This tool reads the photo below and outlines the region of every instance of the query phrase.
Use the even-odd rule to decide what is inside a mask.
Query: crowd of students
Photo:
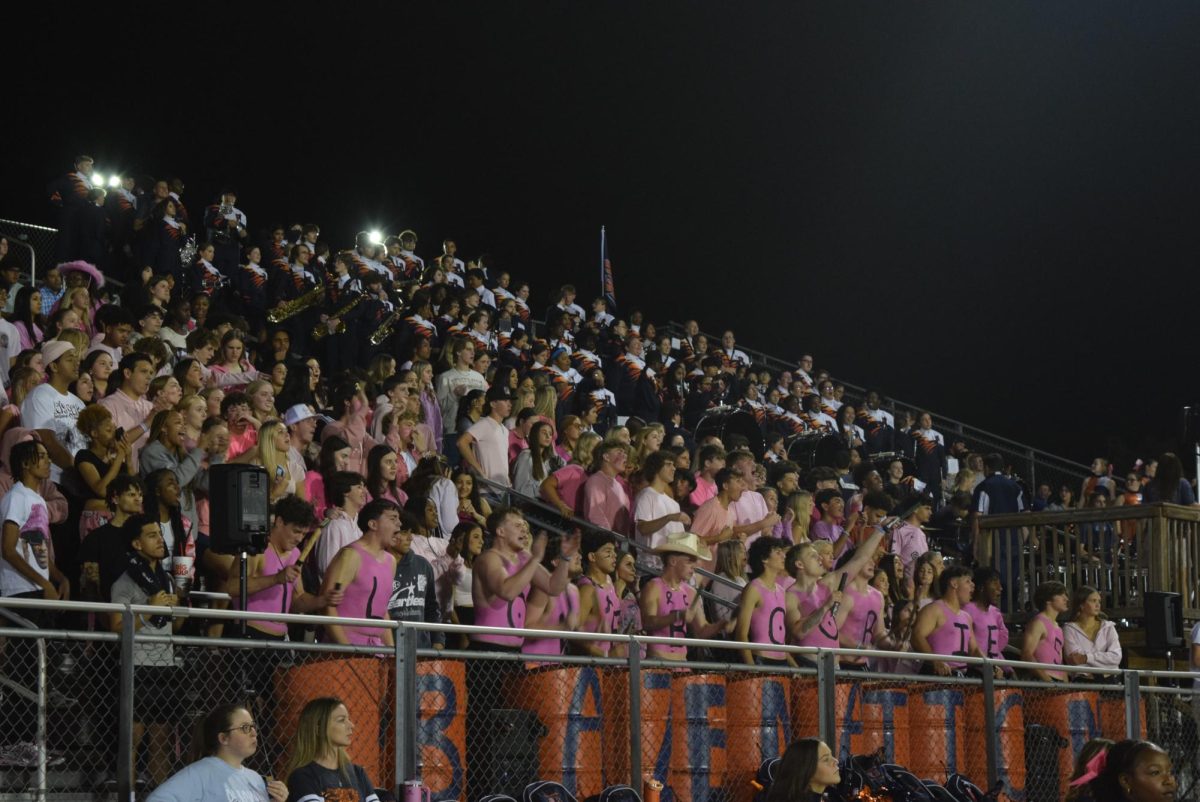
[[[572,285],[562,285],[536,325],[529,285],[483,255],[465,264],[449,238],[425,261],[411,230],[376,243],[364,233],[345,251],[325,242],[317,225],[269,226],[257,241],[231,187],[193,219],[178,181],[126,182],[111,195],[90,184],[91,159],[79,156],[73,172],[56,184],[62,262],[28,287],[0,238],[0,297],[8,311],[0,326],[0,481],[4,487],[0,595],[175,606],[190,588],[240,592],[235,558],[211,547],[209,471],[223,462],[261,466],[269,477],[272,518],[266,546],[248,565],[248,610],[618,634],[712,637],[750,643],[923,651],[951,658],[922,665],[938,674],[960,669],[964,653],[1001,657],[1007,644],[998,588],[1018,578],[1019,568],[999,554],[998,571],[945,566],[921,529],[936,514],[1024,511],[1026,493],[998,457],[947,446],[926,413],[886,411],[875,391],[855,410],[840,387],[805,354],[793,371],[771,372],[752,363],[729,330],[710,343],[693,320],[671,337],[638,310],[618,318],[603,297],[582,308]],[[1070,629],[1058,631],[1067,596],[1042,587],[1021,655],[1112,670],[1115,637],[1099,611],[1098,593],[1077,588]],[[624,644],[488,633],[461,638],[430,632],[425,645],[548,654],[622,655]],[[535,535],[520,509],[500,503],[510,488],[588,526],[582,537]],[[143,647],[134,656],[157,700],[169,696],[177,661],[169,646]],[[729,406],[750,414],[761,428],[763,449],[742,433],[699,433],[697,423]],[[792,437],[836,436],[830,465],[801,466],[787,457]],[[317,634],[336,644],[389,645],[392,631],[330,623]],[[287,627],[263,619],[247,626],[252,638],[286,641]],[[784,652],[743,650],[746,662],[798,664]],[[648,650],[655,659],[686,661],[688,649],[659,643]],[[136,617],[142,631],[168,632],[173,620],[166,616]],[[98,242],[79,223],[102,212],[107,223]],[[881,666],[869,657],[845,656],[846,671]],[[129,280],[119,294],[106,285],[106,272]],[[29,749],[18,743],[3,759],[19,760]],[[186,238],[202,234],[190,261]],[[117,615],[91,625],[121,626]]]

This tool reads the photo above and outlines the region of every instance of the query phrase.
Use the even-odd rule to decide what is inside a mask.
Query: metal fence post
[[[642,793],[641,715],[641,664],[640,644],[630,635],[628,650],[629,668],[630,751],[630,769],[629,786]]]
[[[118,755],[117,777],[119,800],[134,800],[133,739],[134,669],[134,640],[135,622],[134,615],[128,605],[123,615],[120,642],[119,707]]]
[[[1136,671],[1125,670],[1123,678],[1126,728],[1126,739],[1140,739],[1140,692],[1139,677]]]
[[[994,673],[993,665],[989,661],[984,663],[982,674],[983,710],[985,733],[987,788],[995,787],[998,779],[998,770],[997,761],[998,751],[995,700]]]
[[[36,727],[37,753],[36,782],[39,800],[46,800],[48,791],[47,774],[47,739],[48,735],[47,722],[47,647],[45,637],[38,636],[36,640],[38,687],[37,685],[38,706]]]
[[[395,659],[396,693],[394,713],[395,760],[394,769],[396,781],[396,798],[401,799],[400,787],[405,781],[417,779],[416,753],[418,707],[416,703],[417,691],[416,687],[417,649],[418,630],[402,624],[395,632]]]
[[[818,729],[821,740],[831,747],[836,756],[838,753],[836,727],[836,674],[837,656],[832,652],[820,652],[818,659]]]

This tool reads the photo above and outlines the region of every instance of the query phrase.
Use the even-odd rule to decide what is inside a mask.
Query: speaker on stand
[[[1200,481],[1200,404],[1195,404],[1182,407],[1180,418],[1180,442],[1184,447],[1193,451],[1195,459],[1196,476]]]
[[[249,555],[264,552],[270,524],[269,483],[266,470],[262,467],[250,465],[216,464],[209,468],[209,485],[211,548],[217,553],[238,555],[240,576],[239,609],[244,612],[247,608],[247,563]],[[239,623],[239,632],[243,638],[246,634],[246,622],[243,618]]]

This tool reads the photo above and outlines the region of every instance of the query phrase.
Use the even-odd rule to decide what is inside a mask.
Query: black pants
[[[510,676],[523,670],[523,663],[515,661],[496,661],[484,659],[471,659],[466,661],[466,677],[469,696],[467,738],[467,763],[470,767],[467,798],[473,802],[486,795],[505,790],[498,787],[505,773],[497,754],[497,737],[504,737],[498,730],[496,718],[492,711],[506,707],[504,692]],[[472,640],[467,648],[471,651],[486,652],[520,653],[520,647],[511,647]]]

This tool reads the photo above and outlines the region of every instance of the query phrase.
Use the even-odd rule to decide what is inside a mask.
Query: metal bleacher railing
[[[0,766],[0,798],[30,800],[134,799],[191,761],[195,726],[211,708],[231,701],[247,705],[258,727],[258,751],[246,764],[263,774],[282,777],[302,706],[314,698],[337,694],[345,703],[356,726],[350,753],[378,787],[394,790],[405,780],[421,780],[437,800],[474,800],[489,792],[514,794],[535,778],[560,782],[581,801],[616,783],[640,786],[644,776],[663,782],[680,802],[750,802],[756,769],[795,737],[820,736],[841,759],[878,752],[924,778],[944,783],[955,772],[1025,802],[1058,802],[1079,749],[1092,737],[1147,737],[1169,748],[1182,791],[1197,778],[1197,696],[1177,685],[1188,673],[1131,671],[1064,684],[1011,678],[1035,664],[961,658],[979,671],[974,677],[921,674],[922,654],[860,651],[876,660],[903,659],[914,662],[862,672],[837,670],[838,650],[549,631],[524,631],[526,637],[609,640],[621,657],[516,654],[420,648],[423,632],[513,634],[513,630],[346,619],[343,623],[378,628],[392,644],[381,647],[144,634],[133,627],[134,615],[165,615],[190,621],[252,619],[321,626],[331,618],[192,609],[0,599],[0,610],[122,616],[116,632],[6,626],[0,632],[6,643],[1,679],[32,678],[32,692],[44,700],[45,722],[36,729],[36,761],[28,767]],[[785,651],[800,668],[744,666],[734,649]],[[693,650],[687,667],[642,653],[644,648],[669,641]],[[0,733],[20,726],[15,704],[0,706]],[[169,648],[171,657],[149,672],[144,655],[153,647]],[[24,671],[20,660],[45,654],[40,672]],[[1087,668],[1054,667],[1077,675]]]
[[[934,425],[948,440],[952,437],[962,438],[971,450],[1000,453],[1027,482],[1031,492],[1042,482],[1048,482],[1054,488],[1064,482],[1074,488],[1089,472],[1088,466],[1058,455],[1052,454],[994,433],[977,428],[941,414],[930,412]],[[775,372],[796,369],[796,362],[755,350],[738,342],[738,349],[744,351],[755,365],[761,365]],[[847,397],[856,405],[862,402],[869,388],[857,385],[836,376],[835,381],[845,386]],[[929,410],[925,407],[886,397],[883,405],[889,409]],[[670,321],[661,329],[675,338],[683,335],[683,325],[674,321]],[[710,343],[720,343],[720,337],[704,332]]]

